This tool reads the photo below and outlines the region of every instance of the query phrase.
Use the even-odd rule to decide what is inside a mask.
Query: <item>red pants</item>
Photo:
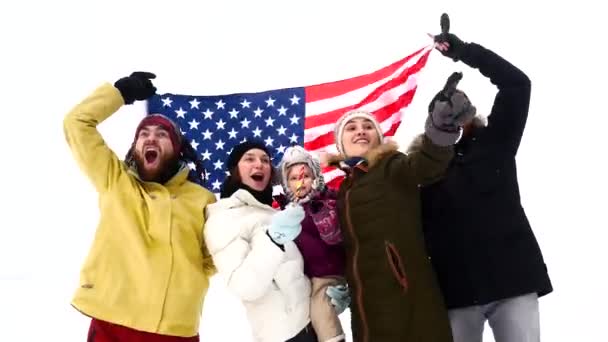
[[[87,342],[199,342],[199,337],[198,335],[191,337],[180,337],[157,334],[135,330],[130,328],[118,325],[95,319],[92,319],[89,330]]]

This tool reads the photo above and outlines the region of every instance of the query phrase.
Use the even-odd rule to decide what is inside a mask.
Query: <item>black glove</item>
[[[449,33],[450,23],[449,17],[447,13],[443,13],[440,21],[442,32],[441,34],[434,36],[434,41],[437,43],[442,44],[446,43],[450,46],[445,50],[437,48],[445,56],[453,59],[455,62],[459,60],[463,54],[464,50],[466,47],[467,43],[464,42],[455,35],[451,33]]]
[[[156,77],[153,73],[147,72],[133,72],[130,76],[122,78],[115,82],[114,86],[119,90],[124,100],[125,104],[131,104],[136,100],[144,100],[155,94],[157,89],[152,83],[150,79],[154,79]]]

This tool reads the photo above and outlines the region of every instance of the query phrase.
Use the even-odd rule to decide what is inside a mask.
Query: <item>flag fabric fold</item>
[[[426,64],[432,50],[430,46],[420,49],[402,59],[371,73],[347,79],[315,85],[271,90],[254,93],[239,93],[223,95],[192,95],[167,93],[154,95],[147,103],[147,114],[161,113],[175,121],[186,139],[199,154],[205,166],[206,181],[203,185],[215,193],[219,193],[221,184],[228,174],[225,162],[234,145],[246,140],[257,139],[263,141],[273,153],[273,162],[275,166],[279,163],[286,148],[297,144],[314,153],[322,151],[336,153],[336,148],[333,134],[335,122],[347,111],[357,109],[368,110],[377,118],[386,137],[393,137],[403,120],[404,113],[412,101],[416,92],[418,77]],[[322,171],[328,187],[337,188],[345,174],[340,170],[329,167]],[[203,172],[190,165],[194,172]]]

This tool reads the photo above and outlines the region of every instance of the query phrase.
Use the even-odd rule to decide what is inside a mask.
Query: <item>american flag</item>
[[[148,113],[160,113],[169,117],[177,123],[186,139],[199,154],[205,166],[206,180],[204,185],[214,193],[218,193],[223,181],[228,174],[225,164],[228,156],[234,146],[246,140],[261,139],[272,152],[274,166],[278,165],[286,148],[292,145],[303,145],[306,150],[316,153],[323,151],[335,153],[334,128],[336,122],[347,110],[360,109],[371,111],[381,124],[382,129],[387,137],[393,136],[402,122],[404,111],[412,101],[417,88],[417,77],[426,64],[432,47],[425,47],[396,62],[369,74],[338,81],[309,86],[280,89],[261,92],[206,96],[165,93],[156,95],[148,100]],[[327,167],[322,171],[327,185],[335,189],[344,177],[342,170]]]

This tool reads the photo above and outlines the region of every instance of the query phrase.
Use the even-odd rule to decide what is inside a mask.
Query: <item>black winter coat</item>
[[[461,57],[461,61],[478,70],[498,87],[498,91],[487,126],[478,125],[455,146],[455,155],[444,178],[439,182],[421,188],[424,233],[428,252],[437,275],[448,308],[454,308],[486,304],[493,301],[533,292],[541,296],[552,292],[552,286],[541,251],[521,204],[516,168],[516,155],[527,119],[531,92],[531,82],[523,72],[493,52],[475,43],[469,43]]]

